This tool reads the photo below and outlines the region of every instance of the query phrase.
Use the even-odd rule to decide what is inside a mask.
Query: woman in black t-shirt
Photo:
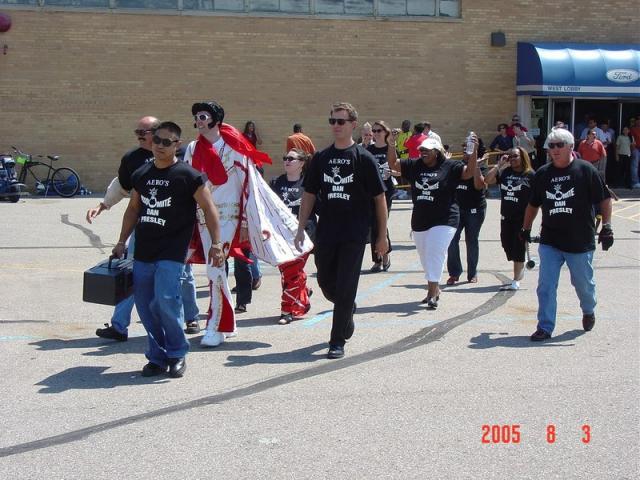
[[[518,290],[520,286],[519,282],[523,279],[526,244],[518,237],[523,224],[525,211],[529,200],[534,173],[528,153],[520,147],[515,147],[508,154],[502,156],[498,164],[488,171],[484,181],[489,185],[495,183],[500,184],[501,202],[500,212],[501,216],[501,229],[500,233],[501,243],[508,260],[513,262],[513,282],[503,288],[510,290]]]
[[[309,310],[311,305],[309,299],[312,292],[306,285],[306,275],[304,268],[309,254],[307,254],[291,262],[280,265],[282,290],[280,324],[285,325],[296,319],[303,317]],[[304,192],[303,183],[303,174],[306,163],[310,160],[311,155],[299,149],[291,149],[283,158],[285,173],[270,182],[270,186],[297,218],[299,212],[302,198]],[[312,212],[305,228],[310,237],[313,237],[316,223],[316,216]]]
[[[408,180],[412,188],[413,211],[411,221],[412,235],[416,245],[428,284],[427,296],[422,303],[426,303],[428,309],[437,309],[440,292],[439,284],[444,268],[448,247],[459,223],[459,210],[455,200],[456,188],[461,179],[470,179],[477,167],[478,138],[473,134],[474,151],[469,157],[467,166],[460,161],[445,159],[443,145],[435,139],[428,138],[422,142],[419,148],[421,157],[417,159],[397,161],[394,151],[396,144],[390,143],[388,154],[389,166],[395,170],[399,167],[402,176]]]
[[[380,174],[386,187],[385,195],[388,215],[390,211],[392,203],[392,197],[395,190],[392,174],[399,174],[390,169],[387,158],[388,144],[388,140],[391,134],[391,129],[382,121],[377,121],[372,126],[373,142],[366,147],[369,152],[373,155],[377,162]],[[373,265],[370,270],[373,273],[388,270],[391,264],[389,254],[392,250],[388,229],[387,231],[387,238],[389,246],[388,252],[384,256],[379,256],[375,251],[375,241],[371,241],[371,250]],[[377,217],[373,214],[371,224],[371,239],[376,239],[378,235]]]
[[[459,246],[462,230],[465,230],[465,239],[467,258],[467,279],[469,283],[477,283],[477,266],[479,258],[479,233],[485,218],[486,210],[486,199],[485,194],[486,186],[481,169],[477,167],[471,179],[460,181],[456,189],[456,199],[460,212],[460,221],[454,236],[449,246],[447,264],[449,276],[446,285],[453,285],[458,281],[463,270]],[[465,153],[462,161],[467,164],[469,155]],[[487,160],[485,156],[481,161]]]

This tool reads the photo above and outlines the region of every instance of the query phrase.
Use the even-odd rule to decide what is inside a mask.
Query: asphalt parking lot
[[[117,343],[95,337],[94,330],[110,320],[111,307],[82,303],[82,272],[108,256],[117,238],[124,204],[103,213],[92,226],[84,222],[85,211],[100,200],[82,197],[70,199],[24,199],[16,204],[0,203],[0,284],[3,288],[0,303],[0,479],[168,478],[261,479],[557,478],[638,479],[639,444],[640,198],[623,198],[614,204],[615,244],[608,253],[598,249],[595,257],[598,304],[594,331],[586,333],[581,328],[581,313],[566,270],[561,275],[557,328],[551,341],[534,345],[527,337],[535,330],[537,269],[528,272],[518,293],[498,291],[512,273],[499,244],[499,202],[491,198],[481,235],[479,283],[445,288],[438,311],[427,311],[419,302],[424,296],[424,280],[409,232],[410,202],[395,202],[391,215],[392,265],[388,272],[368,275],[369,255],[365,256],[357,301],[356,330],[342,360],[325,359],[332,309],[317,287],[311,259],[307,271],[315,291],[308,317],[286,326],[278,326],[280,282],[278,269],[263,264],[263,281],[246,313],[238,316],[238,336],[211,350],[199,347],[200,335],[193,336],[185,378],[140,377],[146,336],[136,316],[127,342]],[[195,268],[201,312],[207,308],[207,284],[202,265]]]

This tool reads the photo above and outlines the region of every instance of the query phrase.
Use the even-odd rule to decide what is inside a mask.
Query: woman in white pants
[[[456,231],[459,221],[459,209],[455,201],[455,191],[460,180],[467,180],[471,178],[477,166],[477,153],[478,141],[476,136],[472,135],[471,140],[474,145],[474,151],[469,156],[468,163],[445,159],[443,145],[436,139],[426,138],[419,147],[421,157],[417,159],[398,161],[395,152],[395,142],[389,142],[388,160],[391,170],[400,170],[403,177],[407,179],[412,188],[412,196],[413,208],[411,222],[412,233],[427,280],[427,296],[422,303],[427,303],[427,308],[433,310],[437,308],[440,294],[439,282],[443,272],[449,245]]]

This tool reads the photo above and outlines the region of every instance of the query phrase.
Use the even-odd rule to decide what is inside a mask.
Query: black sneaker
[[[105,328],[100,328],[96,330],[96,334],[98,337],[120,341],[127,341],[129,335],[118,332],[114,327],[109,325],[105,323]]]
[[[427,304],[426,308],[430,310],[436,310],[438,307],[439,296],[438,296],[434,298],[432,297],[427,299]]]
[[[281,313],[278,323],[281,325],[286,325],[292,322],[293,321],[293,317],[291,313],[283,313],[282,315]]]
[[[543,330],[539,329],[538,329],[530,336],[530,340],[534,342],[538,342],[546,340],[551,338],[551,334],[548,333]]]
[[[327,356],[328,359],[336,359],[343,358],[345,353],[344,352],[344,348],[343,346],[335,345],[330,345],[329,348]]]
[[[175,359],[169,359],[169,376],[173,378],[179,378],[183,376],[186,370],[186,357]]]
[[[200,333],[201,330],[199,324],[197,320],[193,320],[186,323],[185,333],[188,334],[196,334]]]
[[[150,362],[143,367],[141,375],[144,377],[151,377],[163,374],[168,370],[165,366],[164,368],[156,364]]]
[[[247,308],[246,304],[238,304],[235,308],[235,313],[239,313],[238,314],[247,312]]]
[[[582,320],[583,329],[586,331],[590,331],[593,329],[595,322],[595,316],[592,312],[592,314],[584,314]]]

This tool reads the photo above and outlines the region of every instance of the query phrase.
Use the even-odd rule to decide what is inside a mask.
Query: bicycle
[[[46,196],[51,188],[56,194],[62,197],[69,198],[77,194],[80,190],[81,185],[79,176],[73,169],[66,167],[56,168],[52,166],[53,162],[59,159],[59,155],[46,155],[50,163],[44,163],[40,161],[34,161],[32,155],[27,154],[12,146],[15,153],[15,159],[16,163],[22,165],[18,180],[19,184],[26,185],[27,173],[30,173],[35,181],[36,193]],[[39,171],[42,167],[47,168],[47,173],[46,178],[40,177],[34,172],[37,166]],[[42,155],[38,155],[39,158],[46,158]]]

